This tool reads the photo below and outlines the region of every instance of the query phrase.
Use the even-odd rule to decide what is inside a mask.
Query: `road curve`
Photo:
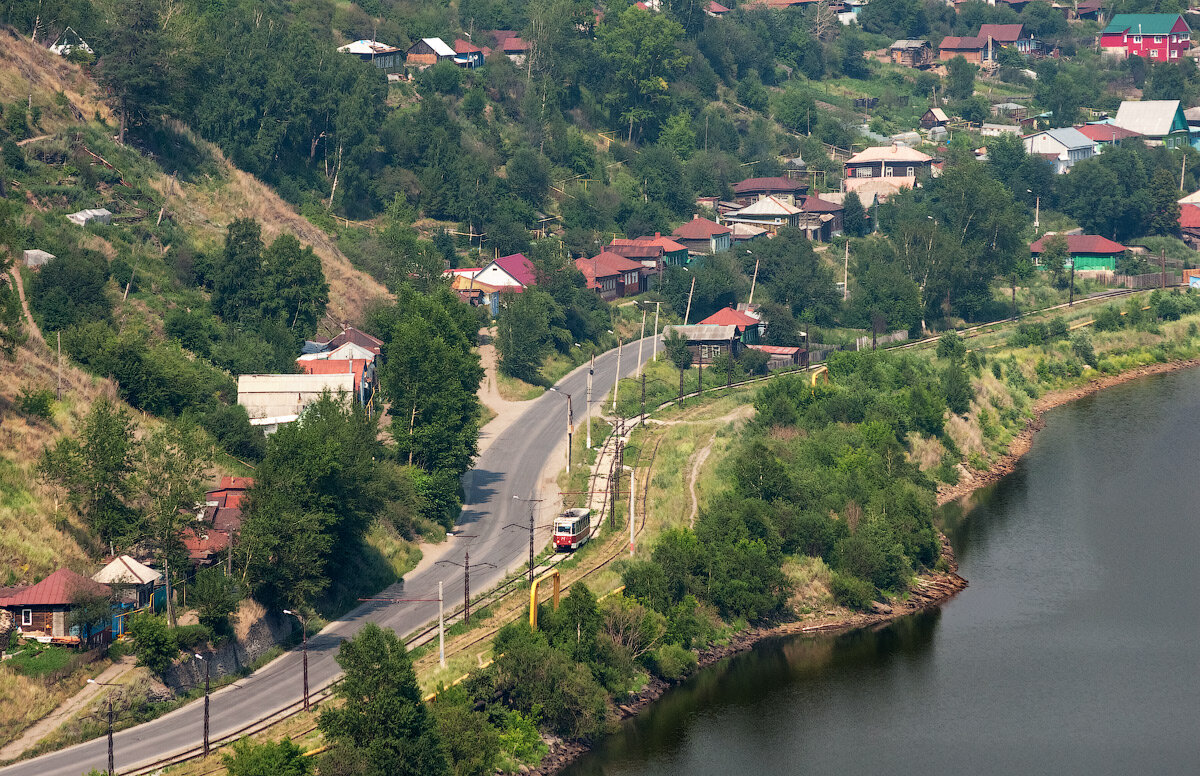
[[[465,501],[455,532],[473,536],[452,538],[446,558],[460,562],[468,549],[472,565],[490,563],[472,571],[472,595],[491,587],[528,559],[528,533],[502,529],[508,522],[525,523],[528,507],[512,497],[528,498],[535,493],[541,473],[564,438],[566,414],[564,397],[548,391],[490,445],[463,478]],[[281,711],[301,698],[300,653],[290,651],[249,676],[211,694],[210,733],[214,740]],[[329,625],[308,641],[310,689],[315,690],[333,681],[341,672],[334,659],[341,640],[352,637],[366,622],[375,622],[406,636],[437,617],[437,603],[366,603]],[[150,722],[114,734],[115,767],[120,773],[199,746],[202,741],[203,703],[195,701]],[[103,737],[0,769],[0,776],[80,776],[94,768],[103,771],[107,766],[107,743]],[[447,601],[454,601],[463,587],[463,570],[455,565],[435,565],[390,586],[381,597],[436,598],[439,580],[444,583]],[[593,409],[599,409],[600,398],[612,388],[617,367],[617,351],[610,351],[595,358]],[[582,421],[587,372],[586,364],[560,380],[556,387],[574,398],[577,422]],[[638,358],[638,341],[624,345],[620,366],[622,377],[634,373]],[[642,360],[650,358],[652,338],[646,338]]]

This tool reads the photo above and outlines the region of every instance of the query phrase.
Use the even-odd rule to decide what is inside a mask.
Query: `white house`
[[[1074,164],[1096,155],[1096,143],[1074,127],[1064,127],[1051,129],[1025,136],[1023,140],[1027,153],[1040,156],[1052,163],[1056,174],[1065,174]]]

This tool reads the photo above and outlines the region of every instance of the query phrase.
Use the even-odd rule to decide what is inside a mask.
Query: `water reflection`
[[[1048,414],[1046,426],[1011,476],[979,492],[968,505],[948,507],[940,517],[971,586],[946,606],[870,631],[831,636],[778,639],[707,669],[622,728],[566,773],[581,776],[832,773],[1111,774],[1196,772],[1200,749],[1195,720],[1200,694],[1200,595],[1200,521],[1195,519],[1200,481],[1194,470],[1200,447],[1200,369],[1123,385]]]

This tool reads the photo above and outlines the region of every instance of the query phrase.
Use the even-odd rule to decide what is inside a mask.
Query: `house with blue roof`
[[[1023,141],[1027,153],[1041,157],[1052,164],[1056,174],[1065,174],[1077,163],[1095,155],[1097,151],[1096,143],[1074,127],[1061,127],[1038,132],[1024,137]]]

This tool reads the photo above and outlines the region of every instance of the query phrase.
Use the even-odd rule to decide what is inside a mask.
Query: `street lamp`
[[[296,617],[301,626],[302,632],[302,665],[303,687],[303,707],[306,711],[310,709],[309,695],[307,636],[306,637],[307,626],[306,619],[297,612],[292,610],[284,609],[282,613]]]
[[[111,694],[106,697],[107,705],[107,721],[108,725],[107,736],[108,759],[107,760],[107,772],[108,776],[115,776],[114,757],[113,729],[114,719]],[[100,686],[117,687],[121,685],[115,683],[103,682],[88,678],[87,683]]]
[[[208,757],[210,750],[210,743],[209,736],[210,726],[209,722],[210,718],[210,683],[211,661],[198,653],[194,653],[195,657],[205,663],[205,685],[204,708],[203,741],[203,756]]]
[[[1035,218],[1034,222],[1035,236],[1036,238],[1040,223],[1039,224],[1040,217],[1040,194],[1035,194]],[[1034,193],[1031,189],[1027,189],[1027,193]]]
[[[549,390],[566,397],[567,405],[567,439],[568,443],[567,452],[568,473],[571,470],[572,458],[573,422],[572,395],[552,386]]]

